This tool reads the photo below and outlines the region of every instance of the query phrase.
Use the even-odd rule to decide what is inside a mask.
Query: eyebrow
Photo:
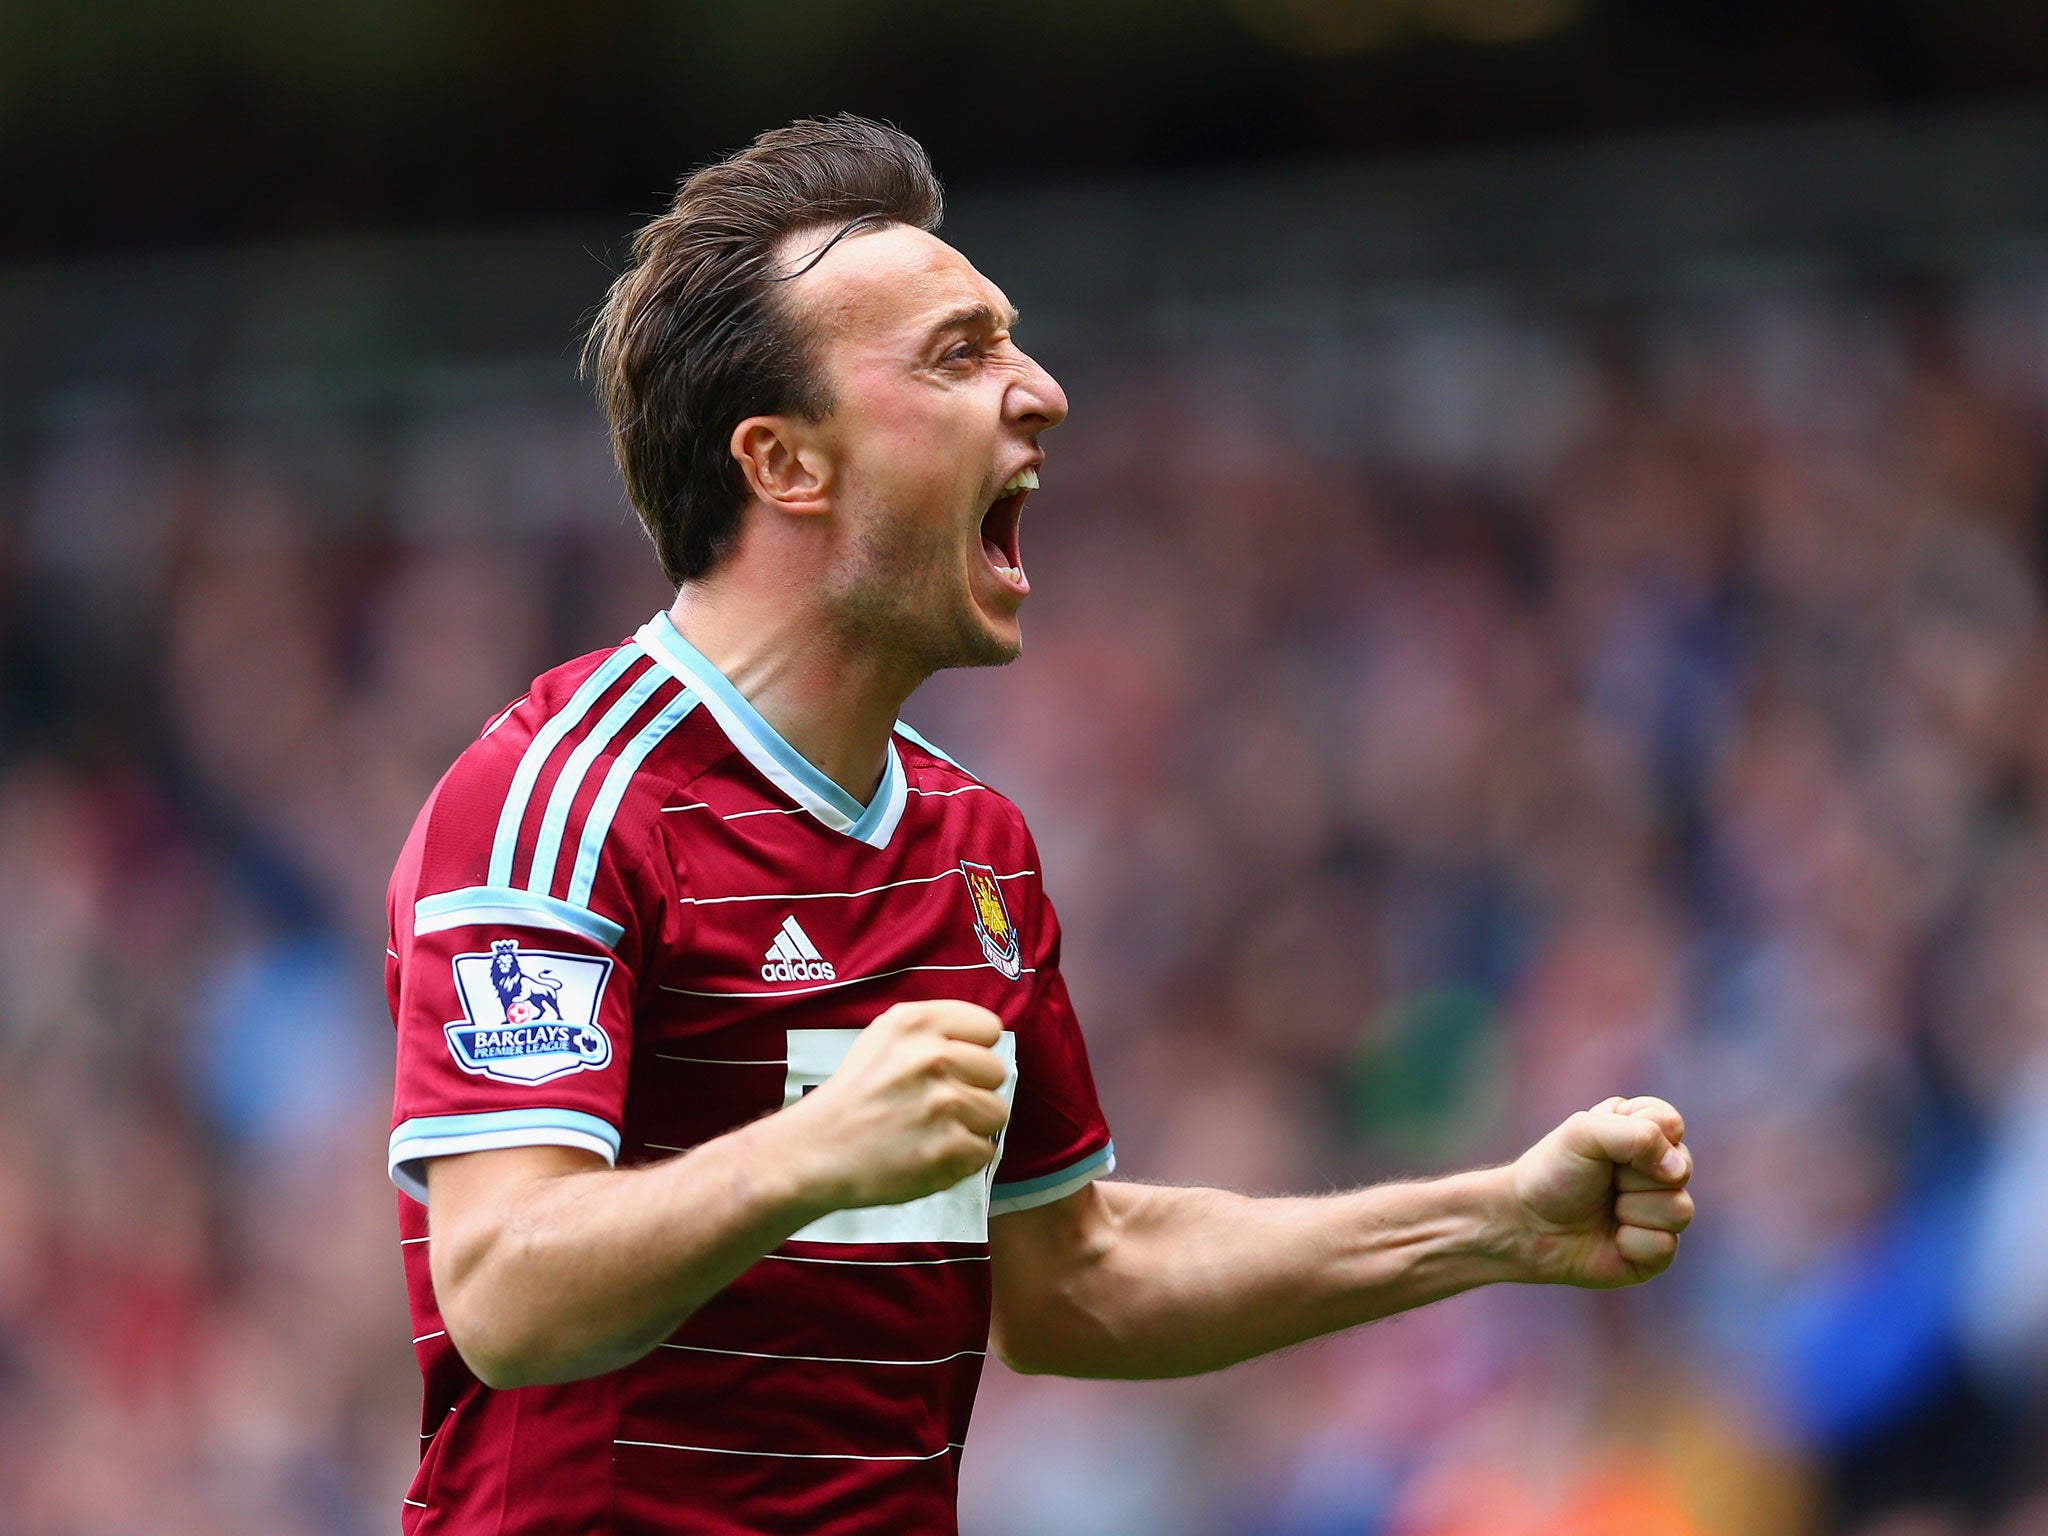
[[[982,328],[998,330],[1014,329],[1019,320],[1019,312],[1012,307],[1005,316],[986,303],[966,306],[943,317],[931,327],[931,334],[936,335],[955,329]]]

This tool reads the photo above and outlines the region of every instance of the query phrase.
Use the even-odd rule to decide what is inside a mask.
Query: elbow
[[[548,1359],[540,1341],[501,1314],[486,1318],[476,1315],[480,1309],[466,1298],[448,1298],[441,1302],[442,1320],[449,1340],[471,1373],[485,1386],[497,1390],[544,1384],[565,1379],[557,1363]]]
[[[465,1354],[464,1358],[471,1371],[484,1386],[499,1391],[523,1387],[555,1384],[562,1381],[577,1379],[574,1373],[552,1373],[530,1362],[514,1359],[479,1359]]]
[[[433,1280],[435,1298],[445,1335],[471,1373],[487,1387],[498,1390],[560,1382],[591,1372],[575,1370],[575,1363],[563,1357],[561,1330],[521,1305],[518,1290],[479,1255],[450,1243],[445,1251],[436,1250]]]
[[[518,1360],[497,1358],[464,1348],[458,1343],[457,1349],[471,1373],[485,1386],[493,1390],[507,1390],[520,1387],[542,1384],[541,1377]]]
[[[508,1390],[521,1387],[549,1384],[555,1378],[531,1358],[508,1354],[495,1354],[463,1347],[459,1342],[456,1347],[471,1373],[485,1386],[494,1390]]]
[[[560,1384],[598,1376],[631,1363],[655,1347],[668,1330],[644,1337],[599,1336],[578,1327],[566,1317],[542,1309],[522,1308],[515,1297],[489,1293],[479,1281],[474,1280],[452,1294],[441,1294],[441,1318],[449,1340],[471,1373],[485,1386],[495,1390]]]
[[[1074,1375],[1079,1373],[1069,1370],[1062,1370],[1057,1360],[1048,1353],[1021,1353],[1011,1348],[997,1347],[993,1352],[1005,1367],[1019,1376]]]
[[[1048,1352],[1033,1348],[1014,1331],[997,1329],[991,1332],[990,1344],[992,1352],[1001,1363],[1011,1371],[1020,1375],[1040,1375],[1059,1374]]]
[[[1055,1306],[1021,1315],[1013,1307],[1007,1316],[999,1313],[991,1326],[990,1347],[997,1359],[1010,1370],[1021,1375],[1085,1376],[1093,1374],[1088,1365],[1091,1352],[1082,1344],[1089,1331],[1084,1315]]]
[[[586,1349],[565,1348],[557,1341],[548,1338],[464,1335],[451,1326],[448,1336],[471,1373],[485,1386],[497,1390],[562,1384],[602,1375],[632,1363],[653,1349],[658,1339],[624,1345],[597,1343]]]
[[[583,1354],[564,1347],[564,1341],[538,1327],[508,1326],[502,1318],[485,1327],[444,1315],[448,1337],[470,1372],[485,1386],[495,1390],[559,1384],[598,1375],[626,1364],[644,1350],[621,1354]]]
[[[1005,1294],[999,1289],[988,1335],[989,1352],[1007,1368],[1020,1375],[1053,1374],[1035,1324],[1036,1320],[1019,1304],[1020,1298]]]

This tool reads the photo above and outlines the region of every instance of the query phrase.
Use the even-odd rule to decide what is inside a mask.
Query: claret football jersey
[[[952,1531],[958,1465],[990,1322],[989,1217],[1060,1199],[1113,1167],[1113,1151],[1059,967],[1059,934],[1017,809],[906,728],[897,729],[875,797],[863,806],[798,755],[662,614],[622,646],[556,668],[483,731],[436,788],[407,841],[390,887],[387,986],[397,1032],[396,1102],[389,1150],[424,1398],[421,1465],[403,1503],[411,1536],[753,1533],[901,1536]],[[424,1165],[436,1156],[543,1143],[585,1148],[622,1167],[662,1160],[779,1109],[829,1077],[860,1030],[894,1002],[961,997],[999,1013],[1012,1114],[992,1169],[910,1204],[839,1211],[805,1227],[716,1295],[657,1349],[623,1370],[568,1384],[493,1391],[474,1378],[448,1340],[431,1288]]]

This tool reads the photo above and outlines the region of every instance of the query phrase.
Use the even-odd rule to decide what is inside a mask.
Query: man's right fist
[[[861,1032],[832,1076],[785,1111],[791,1130],[802,1129],[805,1163],[813,1172],[814,1196],[831,1210],[897,1204],[939,1192],[984,1169],[996,1155],[996,1139],[1007,1122],[1008,1108],[1000,1093],[1008,1070],[995,1049],[1003,1030],[998,1014],[958,999],[896,1004],[881,1014]]]

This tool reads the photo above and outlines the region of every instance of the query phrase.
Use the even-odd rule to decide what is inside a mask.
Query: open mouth
[[[983,519],[981,527],[981,543],[984,554],[995,573],[1004,583],[1021,592],[1028,592],[1029,586],[1022,569],[1019,539],[1021,514],[1028,496],[1039,484],[1035,467],[1020,471],[1007,482]]]

